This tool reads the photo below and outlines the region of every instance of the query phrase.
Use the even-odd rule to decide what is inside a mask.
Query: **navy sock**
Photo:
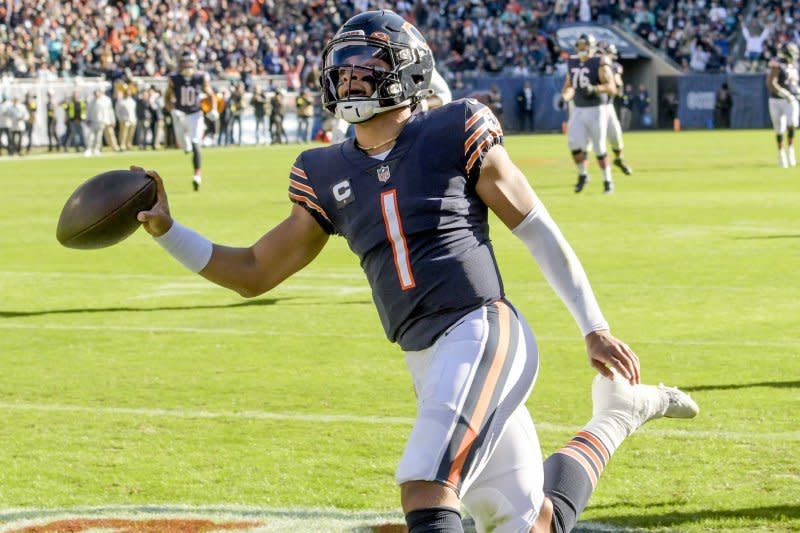
[[[460,514],[457,510],[447,507],[434,507],[409,512],[405,517],[409,533],[463,533],[463,528]]]
[[[196,143],[192,143],[193,159],[193,166],[195,170],[199,169],[201,165],[201,157],[199,145]]]
[[[567,533],[575,527],[579,516],[586,506],[598,479],[611,455],[608,449],[596,435],[582,431],[561,449],[549,457],[544,463],[544,492],[553,502],[553,513],[552,532],[557,533]]]

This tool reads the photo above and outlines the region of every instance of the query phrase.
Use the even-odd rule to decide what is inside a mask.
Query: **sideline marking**
[[[412,426],[415,419],[408,417],[310,414],[302,413],[258,411],[218,411],[150,408],[98,407],[61,404],[45,404],[0,402],[0,410],[20,410],[50,412],[67,412],[118,415],[191,419],[239,419],[321,423],[336,423],[343,422],[373,425],[387,425]],[[655,429],[644,427],[636,432],[659,437],[676,437],[700,439],[719,438],[746,441],[758,440],[785,441],[800,441],[800,431],[766,432],[762,433],[726,431],[669,429]],[[577,431],[580,427],[536,421],[535,425],[538,431],[569,433]]]

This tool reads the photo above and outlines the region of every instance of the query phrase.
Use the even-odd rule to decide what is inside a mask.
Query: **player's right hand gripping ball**
[[[149,209],[155,204],[157,197],[157,189],[155,181],[147,176],[144,171],[116,170],[100,174],[90,179],[77,188],[64,205],[59,218],[56,235],[59,242],[66,247],[81,249],[93,249],[107,247],[117,243],[131,235],[141,224],[137,219],[137,213]]]

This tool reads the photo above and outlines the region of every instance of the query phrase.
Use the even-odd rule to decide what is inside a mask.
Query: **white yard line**
[[[60,404],[40,404],[20,402],[0,402],[0,410],[19,411],[62,412],[85,413],[95,415],[115,415],[186,419],[234,419],[280,421],[310,423],[355,423],[371,425],[387,425],[412,426],[414,419],[409,417],[338,415],[259,411],[223,411],[121,407],[101,407]],[[800,431],[773,432],[692,430],[644,427],[639,432],[660,437],[702,439],[710,439],[717,438],[742,441],[800,441]],[[539,431],[565,433],[577,431],[579,427],[545,422],[536,422],[536,426]]]
[[[336,332],[284,330],[192,327],[172,326],[132,326],[81,324],[67,324],[4,322],[0,321],[0,330],[44,330],[107,331],[157,333],[184,333],[217,335],[221,334],[243,336],[257,335],[281,337],[294,337],[367,338],[384,339],[381,333]],[[800,340],[770,341],[748,340],[728,340],[724,341],[697,339],[679,339],[675,340],[657,339],[627,339],[628,344],[636,345],[743,347],[756,348],[760,347],[783,348],[797,348],[800,344]],[[539,343],[547,342],[560,343],[581,343],[579,336],[537,336]]]
[[[80,279],[117,280],[123,281],[136,279],[161,281],[172,280],[185,283],[190,278],[188,273],[184,276],[163,274],[119,273],[85,272],[32,271],[0,271],[0,277],[59,277]],[[758,286],[748,287],[721,285],[662,284],[645,284],[605,283],[595,282],[594,286],[621,289],[676,290],[706,290],[740,292],[748,292],[765,290],[776,291],[790,291],[800,289],[800,287],[784,286]],[[348,280],[366,283],[363,273],[357,269],[350,271],[328,272],[303,271],[295,274],[291,278],[330,280]],[[199,281],[197,285],[209,285],[215,287],[211,282]]]

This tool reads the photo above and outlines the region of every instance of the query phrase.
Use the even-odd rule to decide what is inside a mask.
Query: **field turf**
[[[0,526],[17,512],[92,506],[222,505],[304,512],[320,509],[401,515],[393,473],[415,412],[412,389],[400,349],[385,340],[357,259],[340,238],[334,238],[313,264],[270,293],[249,301],[187,272],[139,231],[122,244],[99,251],[72,251],[57,244],[54,227],[63,202],[80,182],[102,171],[138,164],[159,170],[166,180],[174,217],[218,243],[248,245],[285,217],[291,208],[286,196],[288,170],[300,146],[206,149],[204,186],[198,194],[191,190],[190,158],[179,152],[0,160],[0,368]],[[778,169],[773,134],[763,131],[628,133],[627,159],[636,171],[630,178],[616,171],[617,194],[605,197],[596,163],[590,161],[591,182],[580,196],[571,191],[576,176],[563,135],[508,136],[506,144],[582,260],[614,333],[632,346],[642,360],[644,381],[679,385],[698,401],[702,413],[693,421],[658,420],[630,438],[614,456],[582,518],[603,530],[706,532],[800,531],[800,168]],[[527,315],[540,343],[541,369],[530,403],[545,456],[561,446],[590,417],[592,375],[577,328],[521,243],[495,219],[492,236],[509,299]]]

